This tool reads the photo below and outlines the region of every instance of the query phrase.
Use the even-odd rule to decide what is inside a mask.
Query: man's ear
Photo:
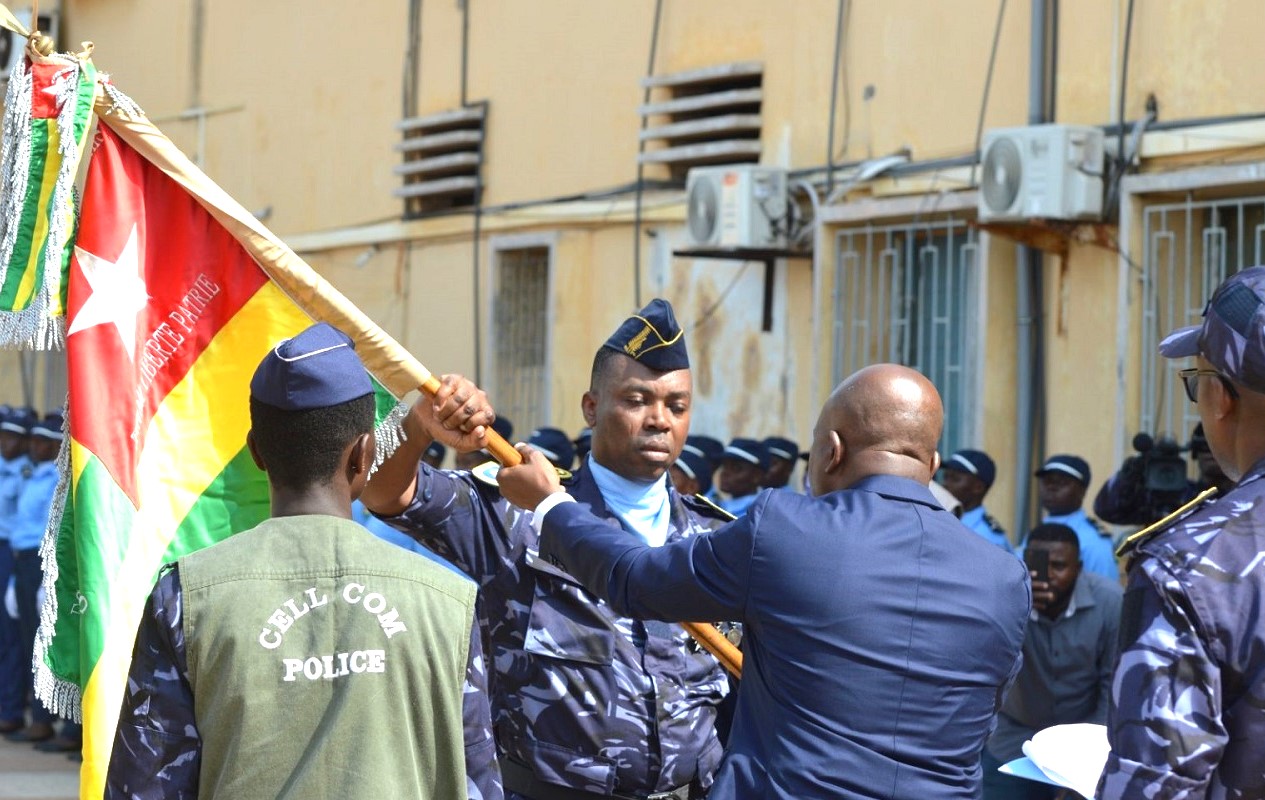
[[[376,442],[373,433],[360,434],[348,447],[345,477],[351,491],[353,501],[359,497],[368,481],[369,473],[373,463],[376,450]]]
[[[942,464],[942,460],[938,450],[933,452],[933,456],[930,465],[930,471],[933,478]]]
[[[593,428],[596,418],[597,397],[594,391],[590,390],[583,394],[581,403],[582,409],[582,414],[588,427]]]
[[[847,450],[846,445],[837,432],[833,430],[829,432],[829,443],[830,451],[826,466],[824,471],[828,473],[834,472],[840,469],[847,454]]]
[[[1216,419],[1220,420],[1228,418],[1237,412],[1240,403],[1231,393],[1226,383],[1222,379],[1209,382],[1215,384],[1216,388],[1212,404],[1212,409]]]
[[[253,461],[257,467],[265,473],[268,471],[265,463],[257,448],[256,442],[252,428],[247,435],[247,445]]]

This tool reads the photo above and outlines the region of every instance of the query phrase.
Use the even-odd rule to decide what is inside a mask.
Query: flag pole
[[[296,303],[351,336],[366,366],[398,398],[417,388],[432,397],[441,383],[418,359],[382,330],[227,193],[203,176],[140,111],[118,107],[118,98],[107,89],[98,93],[96,104],[97,118],[186,190],[240,242],[271,280]],[[742,653],[709,623],[680,623],[694,639],[735,676],[741,677]],[[521,456],[509,442],[489,427],[486,448],[503,466],[514,466],[521,463]]]

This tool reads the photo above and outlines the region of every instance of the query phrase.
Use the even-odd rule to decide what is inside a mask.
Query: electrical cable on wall
[[[645,139],[639,136],[637,173],[635,187],[633,236],[634,296],[634,307],[642,307],[641,285],[641,249],[642,203],[644,191],[644,165],[640,157],[645,149]],[[661,22],[662,0],[656,0],[651,36],[646,77],[650,78],[654,76],[658,40]],[[643,105],[649,104],[651,87],[646,85],[643,96]],[[640,131],[644,131],[648,123],[647,115],[641,115]]]
[[[976,156],[976,160],[971,167],[969,186],[976,186],[976,172],[979,162],[982,158],[980,151],[983,129],[995,66],[997,52],[1003,23],[1007,0],[1000,0],[986,75],[977,123],[974,144],[974,149]]]

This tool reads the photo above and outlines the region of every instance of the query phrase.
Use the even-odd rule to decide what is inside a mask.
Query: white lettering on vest
[[[293,658],[282,658],[283,681],[295,682],[299,675],[310,681],[321,679],[330,680],[344,677],[351,674],[378,673],[385,673],[386,651],[378,649],[346,652],[320,656],[312,656],[305,659]]]
[[[274,649],[281,645],[284,635],[294,623],[315,608],[325,606],[328,602],[328,596],[323,594],[318,597],[316,587],[310,587],[303,592],[306,597],[301,607],[296,602],[296,598],[288,598],[268,617],[267,622],[259,637],[259,644],[268,649]]]

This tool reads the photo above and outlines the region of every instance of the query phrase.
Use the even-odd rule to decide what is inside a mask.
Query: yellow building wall
[[[559,426],[575,431],[593,350],[636,302],[661,293],[675,302],[697,355],[696,428],[720,436],[784,433],[807,445],[819,404],[830,390],[830,329],[812,330],[813,309],[828,311],[835,249],[828,230],[816,285],[809,260],[779,261],[774,286],[774,330],[761,333],[762,265],[672,258],[683,239],[684,208],[649,208],[641,236],[640,286],[635,287],[630,199],[513,212],[488,208],[480,242],[480,292],[476,294],[469,213],[400,224],[402,204],[393,197],[407,22],[408,3],[348,4],[331,0],[205,1],[200,95],[191,72],[194,0],[64,1],[63,47],[87,38],[96,41],[95,61],[231,194],[287,239],[306,242],[303,255],[435,371],[475,374],[487,359],[475,351],[475,308],[486,332],[495,237],[527,233],[555,236],[550,411]],[[653,31],[654,0],[472,0],[422,4],[418,114],[450,110],[462,102],[462,7],[469,8],[466,100],[489,100],[484,202],[488,207],[626,186],[637,177],[638,113]],[[1006,5],[988,104],[982,102],[998,9],[997,0],[849,2],[832,157],[845,163],[908,148],[914,161],[971,154],[982,109],[984,130],[1027,122],[1030,10],[1027,4]],[[826,164],[837,1],[694,0],[663,5],[654,69],[659,74],[748,59],[764,63],[763,162],[803,170]],[[1115,253],[1075,244],[1064,262],[1048,259],[1045,315],[1049,451],[1079,451],[1104,478],[1138,420],[1136,302],[1127,304],[1125,369],[1118,358],[1119,268]],[[1249,77],[1265,68],[1257,2],[1136,3],[1124,115],[1136,120],[1154,93],[1163,120],[1259,111],[1260,91]],[[1057,55],[1056,119],[1100,125],[1114,120],[1123,56],[1126,0],[1061,0]],[[1002,475],[1014,475],[1015,314],[1013,245],[993,239],[989,251],[980,445],[994,455]],[[942,192],[965,188],[965,176],[943,170],[893,184],[900,191]],[[1009,524],[1013,489],[998,483],[989,504]],[[210,111],[203,125],[178,118],[196,102]],[[1126,380],[1124,421],[1115,411],[1119,374]]]

